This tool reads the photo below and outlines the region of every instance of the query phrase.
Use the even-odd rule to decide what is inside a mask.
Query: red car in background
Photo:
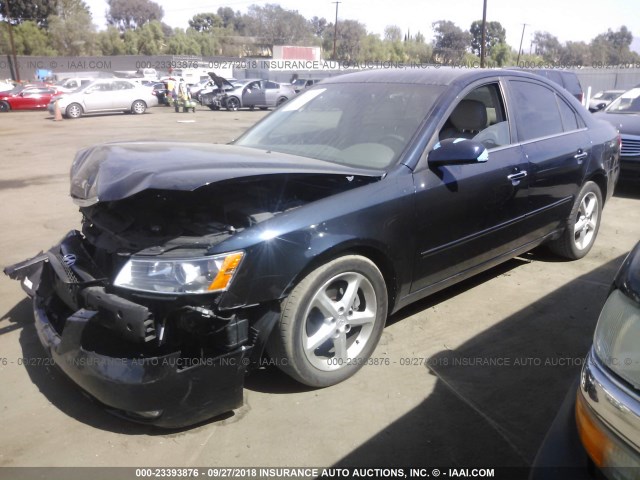
[[[6,92],[0,92],[0,112],[7,112],[11,110],[19,110],[46,109],[50,101],[53,96],[59,94],[55,87],[44,85],[33,86],[32,84],[25,86],[20,86]]]

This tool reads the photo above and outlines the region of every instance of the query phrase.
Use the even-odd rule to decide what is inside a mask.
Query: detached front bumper
[[[188,426],[242,406],[244,378],[252,347],[245,345],[195,357],[186,355],[178,349],[152,348],[153,342],[145,342],[144,337],[150,338],[155,333],[150,326],[153,314],[147,307],[107,292],[95,274],[95,267],[82,245],[83,239],[79,233],[73,232],[49,251],[24,262],[6,268],[4,272],[12,278],[20,280],[24,289],[33,299],[35,322],[39,339],[61,370],[86,392],[113,411],[130,419],[168,428]],[[112,342],[106,354],[101,346],[106,340]],[[136,345],[140,345],[139,352],[134,351]]]

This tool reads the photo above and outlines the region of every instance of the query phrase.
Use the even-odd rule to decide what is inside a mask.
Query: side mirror
[[[436,144],[433,149],[428,155],[428,161],[430,166],[457,165],[481,163],[488,161],[488,152],[482,144],[473,140],[461,138],[451,138],[440,141]]]

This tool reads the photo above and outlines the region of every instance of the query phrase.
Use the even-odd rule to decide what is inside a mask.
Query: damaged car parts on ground
[[[590,116],[567,92],[542,78],[516,71],[459,71],[443,69],[429,72],[365,72],[333,78],[302,93],[265,118],[231,145],[163,143],[114,143],[80,151],[71,169],[71,194],[83,214],[82,231],[73,231],[47,252],[5,269],[33,297],[38,337],[63,371],[87,392],[115,412],[164,427],[191,425],[242,405],[243,376],[266,356],[297,381],[313,387],[331,386],[353,375],[374,351],[388,315],[417,300],[546,242],[558,253],[573,259],[585,256],[595,241],[604,202],[611,196],[618,174],[619,139],[613,127]]]

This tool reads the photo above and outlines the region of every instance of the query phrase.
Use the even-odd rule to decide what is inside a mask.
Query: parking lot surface
[[[0,278],[0,409],[2,420],[0,439],[0,466],[320,466],[529,466],[589,347],[597,318],[615,272],[625,255],[640,238],[640,187],[624,184],[606,206],[597,242],[587,258],[572,263],[560,260],[541,248],[409,307],[390,318],[370,363],[351,379],[328,389],[311,389],[298,384],[269,364],[246,379],[244,406],[233,413],[188,430],[166,431],[127,422],[110,415],[86,397],[48,362],[34,330],[30,303],[17,282]],[[80,226],[80,215],[68,195],[68,169],[77,149],[103,142],[146,140],[227,143],[267,112],[198,110],[195,114],[174,113],[170,108],[156,107],[144,115],[103,115],[56,122],[44,111],[0,114],[2,169],[0,173],[0,265],[7,266],[49,248],[69,230]]]

